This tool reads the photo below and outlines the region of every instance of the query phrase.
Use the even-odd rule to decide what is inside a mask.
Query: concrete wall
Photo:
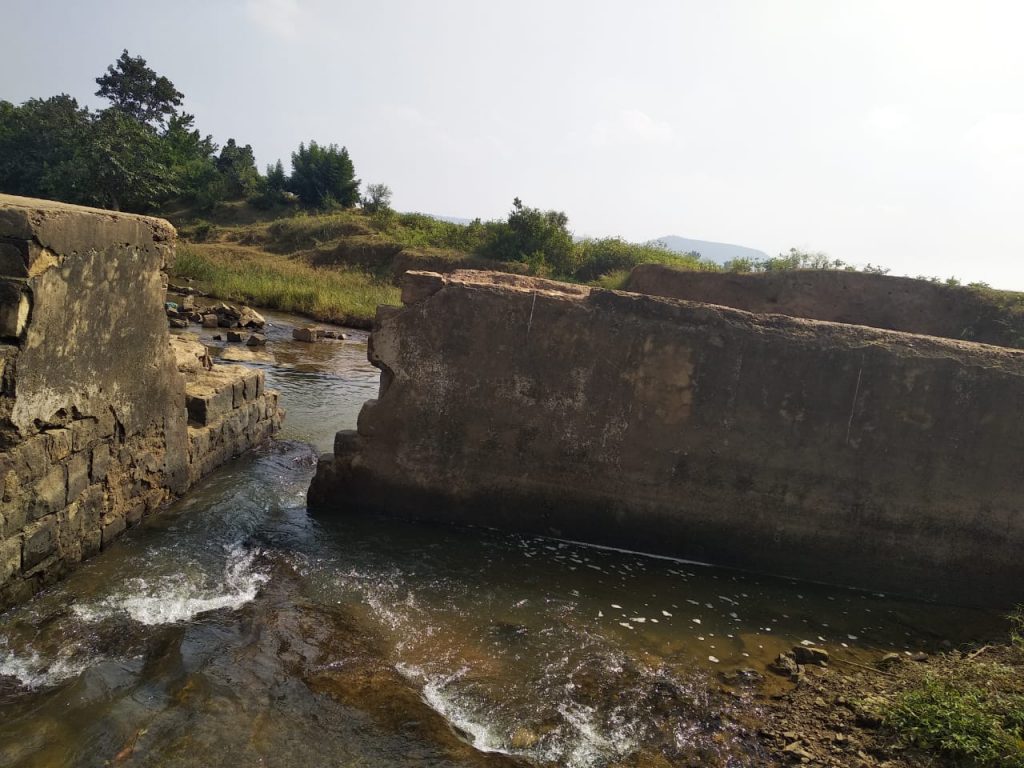
[[[772,313],[999,345],[1021,347],[1021,332],[1019,320],[969,288],[948,286],[910,278],[855,272],[819,270],[796,270],[762,273],[719,273],[683,271],[656,264],[642,264],[633,269],[624,288],[628,291],[726,306],[757,313]]]
[[[742,312],[720,307],[490,273],[407,274],[402,308],[381,308],[369,358],[382,370],[381,397],[364,405],[357,432],[339,432],[334,454],[322,456],[308,497],[312,509],[340,511],[368,509],[414,518],[475,524],[577,539],[779,574],[960,602],[1006,605],[1024,598],[1024,429],[1024,352],[845,325]]]
[[[176,494],[180,494],[212,466],[268,435],[280,421],[274,393],[263,393],[261,373],[223,367],[215,373],[203,369],[193,348],[176,357],[171,347],[164,308],[164,264],[173,252],[175,230],[162,220],[0,195],[0,610],[24,598],[61,575]],[[200,379],[214,376],[242,383],[242,401],[214,414],[207,420],[189,420],[187,404],[205,393]]]

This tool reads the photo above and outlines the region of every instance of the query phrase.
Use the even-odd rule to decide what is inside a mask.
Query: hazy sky
[[[852,262],[886,264],[897,274],[953,276],[1024,290],[1024,3],[907,1],[586,2],[239,0],[149,2],[2,0],[5,32],[0,50],[0,98],[13,101],[65,92],[96,105],[94,80],[126,47],[176,83],[202,132],[253,144],[260,165],[288,156],[302,139],[347,145],[362,180],[390,184],[396,208],[467,217],[503,217],[518,194],[528,205],[565,210],[575,233],[645,239],[668,234],[742,244],[774,253],[797,245]]]

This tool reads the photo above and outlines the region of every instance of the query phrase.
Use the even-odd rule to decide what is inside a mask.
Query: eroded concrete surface
[[[1008,605],[1021,597],[1024,573],[1021,475],[1024,352],[976,344],[570,285],[497,273],[459,272],[449,275],[408,272],[400,308],[380,308],[369,357],[382,371],[380,398],[364,405],[357,431],[338,433],[334,453],[322,456],[308,497],[312,508],[339,511],[371,510],[418,519],[490,526],[610,545],[821,581],[966,603]]]

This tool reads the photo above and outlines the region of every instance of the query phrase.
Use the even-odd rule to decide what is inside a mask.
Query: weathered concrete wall
[[[1024,597],[1024,469],[1024,352],[817,321],[757,315],[727,308],[489,273],[409,273],[403,291],[404,308],[381,308],[369,358],[382,370],[381,397],[364,405],[357,432],[339,432],[334,455],[322,456],[308,497],[311,509],[368,509],[415,518],[476,524],[565,537],[786,575],[959,602],[1007,605]]]
[[[916,279],[858,272],[818,270],[793,270],[763,273],[721,273],[685,271],[655,264],[643,264],[633,268],[624,290],[646,294],[726,306],[756,313],[778,314],[1006,346],[1021,347],[1020,329],[1008,321],[1005,311],[968,288],[947,286]]]
[[[263,393],[261,374],[241,369],[198,370],[194,350],[179,363],[170,345],[164,306],[164,266],[173,249],[175,230],[162,220],[0,195],[0,611],[61,576],[83,558],[89,556],[221,461],[265,437],[280,421],[274,393]],[[190,420],[187,405],[204,394],[205,379],[215,376],[240,382],[242,399],[204,421]]]

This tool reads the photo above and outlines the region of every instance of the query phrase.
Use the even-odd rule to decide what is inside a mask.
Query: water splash
[[[8,649],[6,639],[0,637],[0,678],[14,678],[24,689],[35,690],[52,687],[66,680],[76,677],[93,663],[94,659],[88,654],[80,652],[76,646],[68,646],[62,649],[58,657],[51,661],[44,659],[35,651],[20,655]]]
[[[180,574],[164,577],[152,584],[141,578],[131,580],[129,589],[96,602],[75,605],[72,610],[77,617],[86,622],[98,622],[112,617],[125,616],[143,625],[160,625],[187,621],[202,613],[224,609],[237,609],[254,599],[260,588],[269,578],[266,570],[257,566],[256,561],[261,552],[257,549],[246,549],[238,542],[227,547],[227,557],[222,580],[210,586],[208,578]]]

